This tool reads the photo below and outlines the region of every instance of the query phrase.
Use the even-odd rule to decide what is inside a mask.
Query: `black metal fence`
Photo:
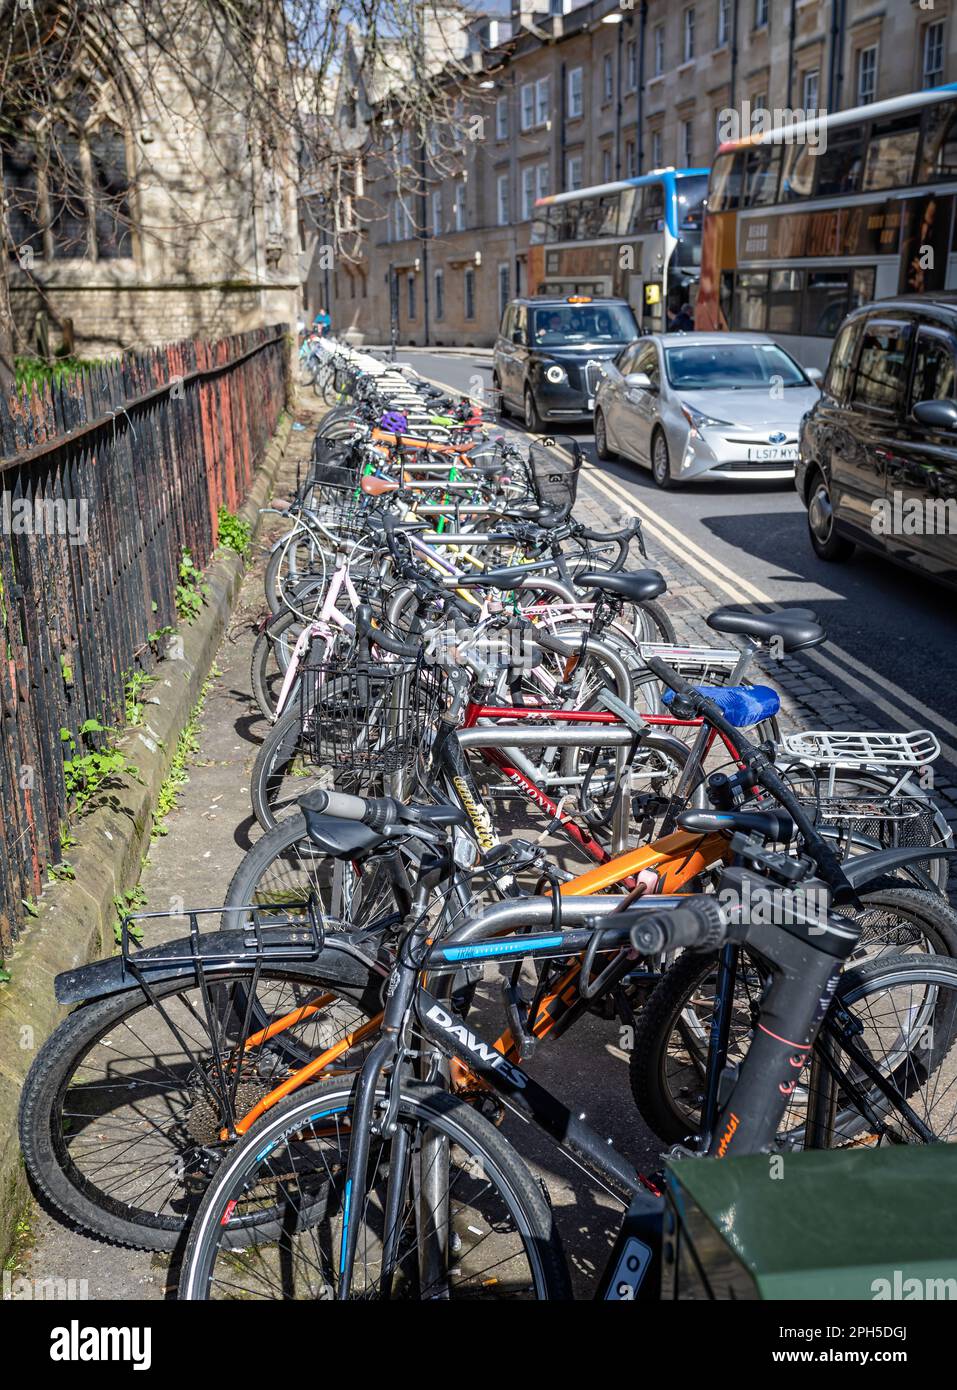
[[[0,954],[9,947],[41,888],[47,865],[60,861],[60,838],[69,811],[63,773],[66,729],[81,751],[84,722],[122,723],[128,674],[151,666],[150,634],[177,624],[175,595],[183,549],[202,568],[216,545],[218,509],[240,505],[283,408],[286,392],[286,329],[277,325],[214,342],[185,341],[123,358],[0,404],[0,903]]]

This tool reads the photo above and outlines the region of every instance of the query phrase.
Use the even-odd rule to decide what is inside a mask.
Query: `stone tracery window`
[[[9,237],[23,264],[27,249],[33,258],[49,261],[76,260],[103,261],[132,256],[130,189],[126,139],[121,120],[113,107],[111,84],[95,75],[78,83],[63,96],[55,119],[25,119],[15,133],[3,138],[4,189]]]

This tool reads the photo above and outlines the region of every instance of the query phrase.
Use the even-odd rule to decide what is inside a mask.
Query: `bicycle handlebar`
[[[699,897],[666,913],[652,915],[647,910],[617,913],[606,922],[628,926],[628,917],[635,918],[630,933],[631,946],[642,956],[650,956],[681,949],[704,952],[717,949],[727,940],[729,933],[729,922],[715,897]]]

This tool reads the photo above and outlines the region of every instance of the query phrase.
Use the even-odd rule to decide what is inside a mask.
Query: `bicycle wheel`
[[[335,969],[342,961],[330,952],[328,972],[319,976],[271,965],[262,971],[249,1009],[250,972],[210,972],[211,1016],[194,976],[154,987],[161,1011],[138,989],[80,1006],[57,1028],[38,1053],[23,1087],[19,1117],[20,1138],[28,1173],[44,1196],[81,1227],[112,1241],[145,1249],[173,1249],[228,1144],[219,1137],[231,1114],[239,1119],[294,1070],[348,1038],[379,1011],[380,976],[371,974],[364,989],[349,980],[356,972]],[[353,1066],[365,1054],[366,1042],[359,1040],[330,1065]],[[271,1040],[249,1041],[279,1018],[287,1021]],[[241,1070],[233,1101],[230,1087],[238,1065]]]
[[[250,664],[250,680],[252,693],[264,717],[272,718],[295,643],[306,624],[306,619],[297,613],[289,612],[280,615],[266,625],[258,635],[254,644]],[[291,694],[290,699],[295,702],[297,687]]]
[[[717,977],[717,956],[685,954],[665,974],[639,1017],[629,1066],[633,1100],[646,1122],[661,1138],[677,1143],[698,1132]],[[861,943],[848,968],[909,951],[919,960],[957,958],[957,913],[932,893],[905,888],[887,888],[863,895],[861,911],[846,910],[862,923]],[[730,1022],[728,1065],[739,1065],[745,1055],[766,982],[766,968],[756,957],[740,956]]]
[[[351,1295],[356,1299],[568,1299],[572,1292],[551,1210],[539,1186],[516,1151],[492,1125],[467,1104],[445,1092],[414,1085],[402,1089],[395,1140],[374,1142],[368,1163],[369,1189],[362,1210],[349,1206],[345,1178],[351,1135],[352,1087],[331,1081],[279,1105],[227,1158],[205,1196],[189,1237],[180,1286],[181,1299],[308,1300],[335,1298],[339,1280],[338,1258],[344,1218],[361,1223]],[[282,1207],[281,1232],[269,1241],[238,1245],[232,1235],[238,1220],[253,1220],[264,1205],[270,1210]],[[383,1260],[387,1239],[394,1250],[390,1276],[383,1280]],[[395,1213],[386,1231],[386,1211]]]

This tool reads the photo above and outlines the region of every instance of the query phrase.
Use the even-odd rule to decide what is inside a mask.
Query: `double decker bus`
[[[808,367],[825,368],[834,335],[846,313],[860,304],[891,296],[957,288],[957,83],[795,123],[720,145],[712,167],[704,220],[700,287],[694,316],[697,330],[766,331]]]
[[[655,169],[647,175],[542,198],[536,201],[528,255],[528,293],[555,295],[620,296],[628,300],[641,327],[648,331],[662,331],[685,303],[693,307],[699,279],[703,211],[708,182],[707,168]]]

